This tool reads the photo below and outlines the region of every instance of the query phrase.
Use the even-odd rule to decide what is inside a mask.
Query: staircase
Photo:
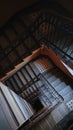
[[[54,51],[55,53],[60,55],[64,61],[72,67],[73,65],[73,45],[72,33],[73,35],[72,28],[72,19],[66,18],[54,13],[54,11],[50,9],[45,5],[42,7],[41,3],[39,6],[35,5],[38,7],[29,8],[29,11],[25,10],[25,9],[17,14],[1,29],[0,38],[0,67],[2,68],[0,71],[1,78],[8,72],[14,68],[17,64],[23,61],[23,58],[27,57],[28,55],[32,54],[32,51],[37,49],[38,48],[39,48],[41,43],[44,42],[46,43],[47,47],[51,47]],[[47,9],[44,8],[47,7]],[[27,14],[25,13],[26,11],[27,13]],[[39,10],[37,9],[40,8]]]
[[[49,115],[49,112],[51,112],[51,113],[55,111],[55,112],[57,111],[56,106],[59,110],[58,105],[60,104],[64,104],[64,106],[61,111],[62,114],[64,110],[65,111],[64,115],[63,113],[61,118],[60,116],[58,121],[62,119],[65,115],[69,113],[72,109],[69,109],[68,104],[73,98],[73,92],[72,88],[73,84],[71,81],[70,83],[70,79],[68,79],[64,73],[55,66],[49,58],[42,55],[41,55],[39,56],[27,63],[18,68],[18,67],[12,72],[11,72],[9,76],[8,76],[3,79],[3,83],[18,94],[20,96],[28,102],[31,106],[35,113],[30,120],[31,121],[21,127],[19,127],[19,129],[23,128],[28,129],[37,122],[41,119],[43,120],[43,119],[45,120],[44,116]],[[36,104],[38,104],[38,101],[41,107],[40,109]],[[55,121],[54,126],[56,123]],[[66,107],[65,109],[63,108]],[[37,107],[34,107],[35,106]],[[68,110],[65,110],[66,109]],[[54,114],[53,115],[54,117]],[[56,122],[56,119],[55,120]],[[48,127],[49,129],[49,126]]]
[[[31,115],[28,120],[23,120],[23,122],[20,126],[18,123],[16,129],[23,130],[34,130],[32,129],[39,130],[49,130],[47,129],[52,130],[55,125],[68,114],[73,110],[73,81],[64,74],[47,56],[42,55],[38,56],[27,63],[23,63],[26,61],[26,57],[32,55],[34,50],[38,49],[42,43],[45,43],[48,48],[52,48],[56,55],[62,59],[65,63],[73,69],[73,33],[72,28],[73,24],[73,20],[54,13],[54,11],[53,10],[49,10],[49,8],[45,9],[46,6],[42,8],[37,7],[36,9],[29,9],[25,15],[25,9],[19,13],[17,14],[1,29],[0,34],[0,73],[1,81],[10,89],[20,96],[30,104],[30,109],[34,109],[34,114]],[[19,108],[19,113],[21,117],[22,115]],[[40,104],[40,107],[37,105]],[[13,109],[13,113],[15,112]],[[20,64],[22,63],[23,65]],[[38,122],[37,124],[35,123]]]

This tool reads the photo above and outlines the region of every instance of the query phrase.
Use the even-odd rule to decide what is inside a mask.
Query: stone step
[[[59,92],[63,90],[63,89],[67,87],[66,83],[62,82],[60,84],[55,87],[55,89]]]
[[[63,97],[68,93],[72,91],[71,87],[70,86],[66,86],[63,90],[59,92],[62,97],[63,95]]]

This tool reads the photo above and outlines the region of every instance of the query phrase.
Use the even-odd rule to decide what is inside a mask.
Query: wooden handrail
[[[73,75],[69,69],[68,68],[67,66],[66,68],[67,64],[65,67],[65,64],[59,56],[55,54],[53,50],[50,48],[49,49],[43,44],[41,48],[41,54],[48,56],[59,69],[61,70],[68,76],[72,79],[73,79]],[[72,71],[73,71],[70,67],[69,67]]]
[[[67,65],[65,64],[61,58],[62,57],[60,57],[54,53],[54,52],[50,47],[49,49],[44,45],[46,44],[42,44],[41,48],[38,49],[32,52],[32,54],[24,59],[22,60],[24,61],[16,66],[15,67],[12,71],[8,72],[5,77],[4,77],[0,80],[3,81],[13,74],[22,67],[33,59],[34,59],[41,54],[44,55],[48,56],[57,67],[61,70],[68,76],[72,79],[73,79],[73,75],[72,72],[73,72],[72,68],[71,68]]]

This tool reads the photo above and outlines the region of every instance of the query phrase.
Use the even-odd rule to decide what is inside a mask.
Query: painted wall
[[[1,109],[1,104],[0,106],[0,130],[11,130],[11,127],[9,125],[7,120],[5,116],[2,108]]]

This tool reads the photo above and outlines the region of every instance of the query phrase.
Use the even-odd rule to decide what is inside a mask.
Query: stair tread
[[[67,86],[67,87],[60,91],[60,94],[63,96],[70,92],[71,91],[72,91],[71,87],[69,86]]]
[[[73,90],[71,90],[71,91],[67,93],[67,94],[63,96],[64,100],[65,104],[66,103],[70,100],[73,99]]]
[[[25,76],[28,82],[31,80],[29,76],[23,67],[21,70],[24,76],[24,78]]]
[[[55,87],[55,89],[59,92],[63,89],[67,87],[66,83],[62,82],[60,84]]]
[[[33,79],[35,78],[35,76],[29,65],[26,65],[25,67]]]
[[[35,64],[31,62],[29,63],[36,75],[40,74],[39,73],[39,72],[35,65],[33,65]]]
[[[25,79],[20,71],[17,72],[17,73],[20,79],[23,83],[24,85],[27,84],[26,80]]]
[[[55,88],[57,86],[62,82],[61,79],[58,78],[58,79],[53,82],[52,84]]]

